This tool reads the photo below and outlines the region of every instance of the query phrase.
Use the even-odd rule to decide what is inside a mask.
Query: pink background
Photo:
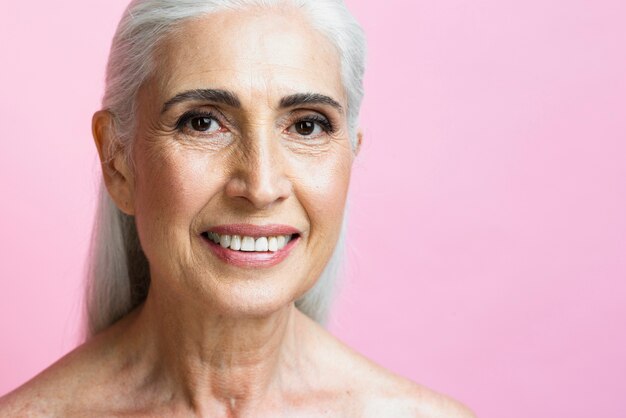
[[[626,117],[626,4],[621,0],[352,1],[348,3],[363,24],[369,37],[369,60],[362,120],[366,141],[353,175],[348,271],[330,329],[344,341],[390,369],[464,401],[482,417],[626,417]],[[21,384],[76,345],[81,308],[82,276],[93,211],[98,166],[90,133],[90,115],[98,108],[109,42],[126,0],[67,0],[24,2],[2,0],[0,7],[0,192],[1,257],[0,270],[0,395]]]

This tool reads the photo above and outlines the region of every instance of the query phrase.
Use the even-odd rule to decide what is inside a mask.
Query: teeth
[[[241,237],[237,235],[234,235],[231,240],[230,248],[233,250],[237,250],[237,251],[241,249]]]
[[[268,240],[268,250],[274,252],[278,250],[278,241],[276,237],[270,237]]]
[[[259,237],[255,242],[255,251],[268,251],[268,239],[265,237]]]
[[[255,242],[254,238],[246,236],[245,235],[242,239],[241,247],[240,251],[255,251]]]
[[[222,235],[220,239],[220,244],[223,248],[227,248],[230,246],[231,242],[231,236],[229,235]]]
[[[229,235],[222,235],[212,232],[208,232],[207,237],[210,240],[224,248],[229,248],[236,251],[257,252],[275,252],[283,248],[291,239],[291,235],[284,235],[265,237],[254,238],[249,236]]]

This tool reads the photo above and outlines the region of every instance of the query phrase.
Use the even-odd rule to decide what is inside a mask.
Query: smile
[[[225,234],[221,235],[213,232],[208,232],[205,237],[224,248],[228,248],[235,251],[252,252],[267,252],[265,251],[275,252],[281,250],[291,239],[292,235],[282,235],[256,238],[248,236],[231,235]]]
[[[226,263],[240,267],[270,267],[283,261],[300,241],[300,235],[296,229],[288,226],[275,225],[261,226],[239,224],[237,225],[223,225],[204,232],[200,234],[214,255]]]

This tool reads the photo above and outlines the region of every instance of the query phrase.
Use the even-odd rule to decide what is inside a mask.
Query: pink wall
[[[610,418],[626,417],[626,209],[626,115],[626,3],[617,0],[435,1],[353,1],[348,2],[366,28],[370,49],[362,123],[367,137],[353,177],[349,270],[331,327],[343,340],[390,369],[465,401],[482,417],[527,417]],[[76,345],[84,261],[93,209],[97,165],[90,135],[90,116],[98,108],[108,44],[126,0],[69,0],[22,2],[4,0],[0,6],[0,169],[2,252],[0,267],[0,394],[16,387]]]

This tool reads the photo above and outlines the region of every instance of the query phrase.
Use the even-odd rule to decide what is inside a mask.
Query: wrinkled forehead
[[[325,36],[313,28],[306,16],[296,10],[249,9],[224,11],[185,21],[159,45],[156,70],[154,76],[156,92],[163,100],[181,91],[200,88],[219,88],[236,92],[244,106],[248,103],[257,103],[261,99],[270,102],[278,101],[281,96],[301,92],[312,92],[328,95],[345,105],[346,98],[342,83],[340,61],[336,48]]]

